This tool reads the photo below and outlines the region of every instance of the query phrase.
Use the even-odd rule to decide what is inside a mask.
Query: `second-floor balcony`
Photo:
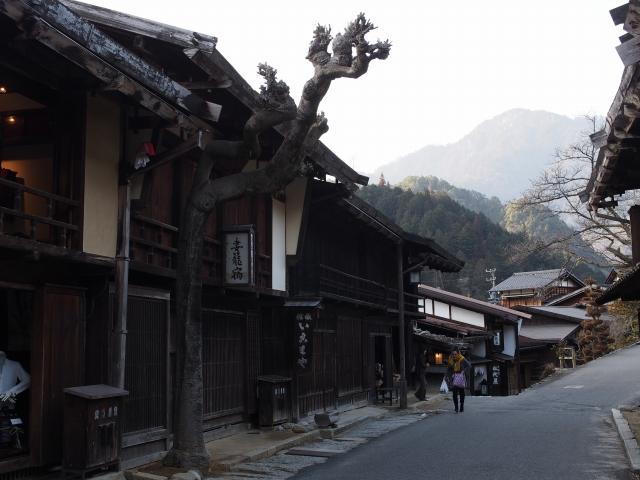
[[[138,214],[133,214],[131,220],[130,258],[137,268],[144,268],[148,265],[156,271],[160,268],[168,273],[172,274],[177,267],[178,241],[179,231],[178,227]],[[223,257],[221,241],[205,234],[203,245],[202,268],[202,277],[205,282],[216,285],[221,285],[223,280]],[[256,253],[255,260],[255,287],[260,288],[271,288],[271,256]]]
[[[71,199],[26,185],[23,179],[15,175],[10,170],[0,170],[0,234],[49,244],[65,248],[78,248],[80,236],[79,227],[81,212],[81,205],[79,201]]]
[[[398,311],[398,288],[391,288],[381,283],[345,272],[339,269],[323,264],[299,265],[293,269],[294,278],[291,283],[292,287],[292,295],[306,296],[305,295],[325,297],[354,304],[366,306],[384,311],[393,313]],[[404,302],[405,312],[410,313],[418,311],[418,296],[404,291]]]

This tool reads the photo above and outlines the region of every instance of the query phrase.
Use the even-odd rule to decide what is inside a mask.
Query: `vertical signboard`
[[[295,314],[295,340],[296,344],[295,349],[295,363],[298,371],[306,371],[311,368],[312,358],[312,336],[313,328],[312,313],[308,312],[299,312]]]
[[[247,286],[254,286],[255,244],[254,239],[253,226],[249,225],[237,226],[225,229],[223,233],[224,263],[224,282],[226,285]]]

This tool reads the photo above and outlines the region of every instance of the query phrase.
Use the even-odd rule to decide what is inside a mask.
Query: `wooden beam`
[[[112,10],[71,0],[58,0],[64,5],[90,22],[129,32],[170,43],[185,48],[196,47],[207,52],[212,52],[217,44],[217,38],[215,37],[167,25],[162,23]]]
[[[617,46],[616,49],[625,67],[629,66],[636,63],[640,61],[640,37],[632,37],[631,39]]]
[[[232,84],[231,79],[226,78],[222,80],[199,81],[193,82],[180,82],[184,87],[190,90],[200,90],[221,89],[225,89],[229,88]]]
[[[88,22],[57,1],[53,0],[0,0],[0,10],[14,20],[23,25],[34,19],[40,20],[59,32],[67,36],[81,46],[114,68],[133,78],[154,92],[198,116],[213,121],[217,121],[220,115],[221,107],[197,96],[121,45]]]
[[[87,71],[103,82],[109,87],[135,99],[138,103],[164,119],[179,125],[190,126],[195,129],[212,129],[210,125],[197,117],[191,116],[163,100],[155,94],[117,70],[85,48],[41,20],[34,17],[22,16],[22,12],[16,10],[16,4],[4,0],[0,0],[0,12],[15,19],[19,27],[23,29],[27,34]]]
[[[604,146],[607,142],[608,132],[604,129],[594,133],[589,136],[592,144],[594,148],[598,149]]]
[[[628,33],[626,33],[619,37],[619,39],[620,43],[624,43],[632,39],[633,37],[633,35]]]
[[[624,23],[629,9],[629,3],[624,4],[619,6],[613,9],[609,12],[613,21],[615,25],[619,25]]]
[[[228,88],[230,92],[244,104],[249,109],[254,110],[258,104],[259,98],[258,94],[234,68],[226,62],[226,60],[216,49],[214,52],[208,53],[197,48],[189,48],[184,50],[184,54],[197,66],[211,77],[217,80],[227,80],[231,83]]]
[[[158,167],[174,160],[198,148],[203,148],[203,144],[202,131],[199,131],[198,134],[192,136],[186,141],[171,149],[154,156],[151,162],[145,167],[135,170],[132,167],[127,176],[130,179],[138,175],[143,174]]]
[[[32,253],[37,252],[42,256],[61,259],[73,262],[99,266],[112,269],[116,262],[111,258],[87,253],[75,250],[44,243],[29,239],[7,235],[0,234],[0,248],[5,248]]]

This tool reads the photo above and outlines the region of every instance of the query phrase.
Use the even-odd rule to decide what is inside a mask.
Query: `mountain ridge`
[[[547,111],[516,108],[507,111],[483,122],[456,142],[440,145],[427,145],[394,161],[377,168],[372,175],[375,180],[382,173],[391,184],[396,184],[408,176],[435,176],[460,188],[476,190],[490,197],[496,196],[504,203],[519,196],[529,187],[530,180],[538,176],[551,161],[557,149],[562,149],[576,140],[581,132],[589,128],[589,122],[583,117],[573,118]]]

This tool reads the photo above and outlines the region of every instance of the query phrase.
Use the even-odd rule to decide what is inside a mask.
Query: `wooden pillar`
[[[400,409],[407,409],[407,392],[405,348],[405,334],[404,295],[403,255],[403,246],[401,240],[397,245],[398,281],[398,324],[399,346],[400,393],[399,404]]]
[[[634,205],[629,209],[629,213],[631,228],[632,256],[632,263],[637,264],[640,260],[640,205]]]
[[[119,210],[118,216],[119,224],[118,228],[115,285],[116,295],[116,306],[114,326],[112,334],[112,362],[110,374],[110,384],[116,387],[124,389],[125,379],[125,368],[126,346],[129,271],[130,255],[130,202],[131,196],[130,181],[119,184],[118,196]]]

